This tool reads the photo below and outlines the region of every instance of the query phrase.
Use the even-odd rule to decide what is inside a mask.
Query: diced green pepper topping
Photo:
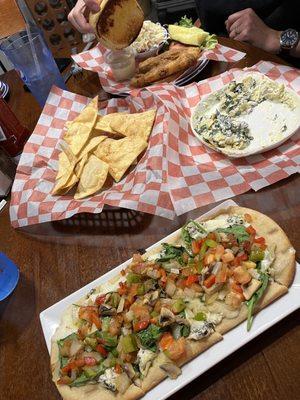
[[[122,351],[125,353],[130,353],[136,351],[137,349],[136,339],[135,339],[134,335],[131,334],[123,337],[122,336],[121,343]]]
[[[216,241],[211,239],[207,239],[205,242],[206,246],[213,248],[215,248],[217,246],[217,242]]]
[[[201,248],[199,253],[199,257],[201,260],[204,256],[207,250],[207,246],[206,241],[201,245]]]
[[[141,276],[137,274],[133,273],[129,272],[131,273],[128,273],[126,278],[127,282],[127,283],[131,284],[136,283],[140,283],[141,281]]]
[[[253,262],[263,261],[262,260],[264,259],[265,253],[261,248],[257,247],[258,248],[253,248],[250,253],[249,260]]]
[[[144,284],[140,284],[137,288],[137,295],[141,296],[145,294],[145,288]]]
[[[101,324],[102,331],[107,332],[109,329],[111,318],[112,317],[105,317],[103,318],[102,319],[102,326]]]
[[[183,300],[182,299],[178,299],[173,303],[172,307],[172,311],[176,314],[177,314],[183,311],[186,307],[186,306]]]
[[[197,264],[197,272],[200,273],[201,273],[201,272],[203,268],[203,260],[201,259],[200,258]]]
[[[84,343],[89,346],[93,349],[95,349],[98,343],[96,338],[87,337],[84,339]]]
[[[206,317],[205,313],[201,312],[199,312],[195,315],[194,319],[197,321],[206,321]]]
[[[109,302],[112,307],[117,308],[120,301],[120,297],[119,293],[115,292],[114,291],[111,295]]]

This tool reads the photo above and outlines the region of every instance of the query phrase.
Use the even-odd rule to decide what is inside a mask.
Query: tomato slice
[[[254,234],[255,235],[256,234],[256,230],[251,226],[253,225],[250,225],[246,228],[246,232],[250,234],[250,235]]]
[[[84,357],[85,365],[90,366],[95,366],[97,363],[96,359],[93,357]]]
[[[192,248],[193,254],[198,254],[200,250],[201,246],[199,241],[194,240],[192,243]]]
[[[107,357],[108,353],[106,349],[100,344],[99,343],[96,347],[96,351],[100,353],[103,357]]]
[[[149,320],[147,320],[143,321],[136,322],[133,324],[133,328],[135,332],[138,332],[147,328],[150,322]]]
[[[104,295],[100,295],[96,298],[95,303],[99,306],[104,303],[106,298],[106,294]]]
[[[195,274],[193,275],[188,276],[186,280],[185,281],[185,286],[189,287],[190,286],[194,283],[198,282],[198,275]]]
[[[214,284],[216,280],[216,276],[213,274],[212,274],[206,279],[205,279],[203,283],[206,288],[210,288]]]
[[[159,343],[160,347],[163,351],[167,350],[174,341],[174,339],[170,332],[167,332],[162,335],[162,336]]]

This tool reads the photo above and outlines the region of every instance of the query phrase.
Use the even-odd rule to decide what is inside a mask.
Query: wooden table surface
[[[69,220],[43,224],[16,230],[11,228],[7,206],[0,214],[0,250],[8,255],[20,268],[20,281],[14,293],[0,304],[0,400],[59,400],[60,396],[51,380],[49,358],[39,320],[40,312],[129,258],[136,249],[145,248],[181,226],[187,218],[197,217],[215,205],[211,205],[189,213],[172,221],[153,216],[126,210],[110,209],[98,215],[80,215]],[[171,397],[171,399],[234,400],[270,399],[275,400],[300,399],[300,330],[299,326],[300,314],[298,310],[252,341]],[[272,217],[288,234],[296,250],[300,254],[300,177],[295,175],[256,193],[250,191],[233,199],[241,205],[254,208]],[[16,82],[13,72],[4,77],[12,86],[10,104],[24,124],[33,129],[39,115],[39,107],[30,94],[23,91],[21,83]],[[232,67],[250,66],[263,59],[277,62],[281,60],[251,46],[221,38],[222,43],[245,51],[247,55],[242,61],[232,64],[211,62],[200,78],[218,74]],[[96,94],[99,89],[97,77],[85,73],[81,78],[69,83],[69,89],[90,96]]]

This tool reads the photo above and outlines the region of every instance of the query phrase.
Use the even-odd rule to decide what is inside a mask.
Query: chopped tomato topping
[[[243,292],[241,285],[237,284],[236,282],[232,282],[231,287],[232,291],[234,291],[234,292],[242,294]]]
[[[216,281],[216,276],[213,274],[212,274],[206,279],[205,279],[203,283],[206,288],[210,288]]]
[[[154,317],[150,319],[150,323],[153,324],[157,324],[157,319],[158,318]]]
[[[161,275],[161,281],[165,283],[167,280],[167,276],[166,272],[163,268],[159,268],[161,269],[159,270]]]
[[[198,241],[194,240],[192,243],[192,248],[193,254],[198,254],[200,250],[201,246],[201,245],[200,241]]]
[[[122,372],[122,368],[121,365],[117,363],[115,366],[115,368],[114,368],[116,373],[119,374],[123,373]]]
[[[101,295],[97,297],[95,301],[95,303],[99,306],[105,302],[106,296],[107,295]]]
[[[208,265],[214,262],[215,260],[215,255],[212,253],[206,253],[204,257],[204,265]]]
[[[189,287],[194,283],[198,282],[198,275],[194,274],[196,275],[192,275],[188,276],[186,280],[185,281],[185,286]]]
[[[239,253],[235,258],[233,262],[234,265],[237,266],[241,265],[242,261],[246,261],[248,258],[248,257],[246,253]]]
[[[128,288],[126,284],[127,283],[121,282],[119,282],[119,285],[118,292],[121,296],[125,294],[127,294]]]
[[[90,366],[95,366],[97,363],[96,359],[93,357],[84,357],[85,365]]]
[[[163,334],[159,342],[159,345],[162,350],[167,350],[174,341],[174,339],[170,332],[167,332]]]
[[[80,307],[78,315],[79,315],[79,318],[91,323],[96,325],[97,329],[101,329],[101,321],[98,315],[98,311],[97,307],[93,306],[87,306],[85,307]]]
[[[256,233],[256,231],[251,225],[246,228],[246,232],[250,234],[251,236],[252,234],[255,235]]]
[[[256,237],[258,238],[254,238],[254,243],[258,244],[263,246],[266,245],[266,242],[264,237]]]
[[[246,213],[245,212],[244,217],[245,221],[249,223],[253,222],[252,221],[252,218],[250,214]]]
[[[219,270],[216,275],[216,283],[225,283],[227,279],[227,269],[226,265],[223,264]]]
[[[133,328],[135,332],[138,332],[147,328],[150,322],[149,320],[145,320],[143,321],[136,322],[133,324]]]
[[[186,346],[185,348],[186,342],[185,340],[182,336],[181,338],[175,341],[175,340],[171,343],[170,344],[166,351],[167,356],[172,360],[177,360],[184,355],[186,351]]]
[[[83,367],[85,365],[85,361],[82,357],[81,359],[79,359],[71,361],[66,365],[61,370],[63,374],[67,374],[74,369]]]
[[[103,357],[107,357],[108,353],[106,349],[100,344],[99,343],[96,347],[96,351],[100,353]]]
[[[215,241],[216,239],[216,234],[214,232],[210,232],[207,237],[207,238]]]

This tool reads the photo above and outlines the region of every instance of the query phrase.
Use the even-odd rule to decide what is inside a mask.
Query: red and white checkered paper
[[[115,94],[121,94],[128,93],[132,91],[135,92],[134,88],[130,87],[129,81],[122,82],[118,82],[114,80],[110,67],[105,61],[105,54],[108,50],[99,44],[97,46],[90,50],[72,56],[75,62],[80,66],[85,69],[98,73],[102,88],[108,93]],[[206,59],[218,61],[234,62],[238,61],[244,57],[245,53],[239,51],[219,44],[215,48],[215,49],[202,52],[200,60],[204,60]]]
[[[173,85],[167,85],[162,89],[159,85],[147,88],[154,94],[159,97],[169,111],[165,117],[168,121],[168,130],[167,155],[168,165],[167,169],[169,191],[176,215],[180,215],[189,211],[207,204],[233,197],[252,189],[256,191],[266,186],[270,185],[299,171],[300,159],[300,130],[287,141],[277,148],[264,153],[238,159],[231,159],[201,144],[192,132],[189,123],[192,108],[196,106],[203,97],[219,89],[244,72],[253,71],[259,72],[276,81],[281,82],[300,94],[300,70],[290,67],[267,62],[260,62],[252,67],[243,70],[235,69],[230,70],[218,76],[180,88]]]
[[[102,106],[101,114],[122,111],[136,112],[154,107],[158,109],[155,124],[149,142],[148,149],[135,169],[120,182],[114,184],[110,190],[84,200],[74,200],[72,196],[55,197],[50,194],[54,184],[58,164],[59,144],[65,122],[74,119],[89,99],[55,88],[51,93],[35,130],[26,145],[20,161],[12,191],[11,210],[11,220],[14,227],[67,218],[77,213],[84,212],[100,213],[104,204],[127,208],[162,216],[170,219],[201,206],[232,197],[252,189],[256,190],[274,183],[299,171],[300,157],[300,137],[299,133],[277,148],[262,154],[239,159],[231,159],[202,145],[193,134],[189,125],[191,110],[204,96],[220,88],[243,71],[234,69],[215,77],[181,88],[170,85],[156,85],[123,99],[112,99]],[[245,71],[258,71],[279,82],[283,82],[300,94],[300,70],[265,62],[261,62]]]
[[[167,165],[165,156],[166,152],[166,121],[164,117],[167,108],[152,94],[146,91],[140,97],[121,99],[112,99],[102,105],[101,114],[116,112],[128,112],[132,113],[157,107],[156,121],[149,142],[149,146],[137,166],[118,183],[114,183],[110,189],[89,198],[81,200],[75,200],[72,195],[56,196],[51,195],[58,167],[58,156],[60,152],[60,144],[63,133],[65,122],[73,120],[89,101],[89,99],[54,87],[51,92],[35,129],[25,146],[18,167],[12,190],[10,212],[11,222],[14,227],[18,227],[67,218],[82,212],[98,213],[102,211],[104,204],[121,207],[163,216],[172,220],[175,215],[166,184],[167,177],[166,172]]]

